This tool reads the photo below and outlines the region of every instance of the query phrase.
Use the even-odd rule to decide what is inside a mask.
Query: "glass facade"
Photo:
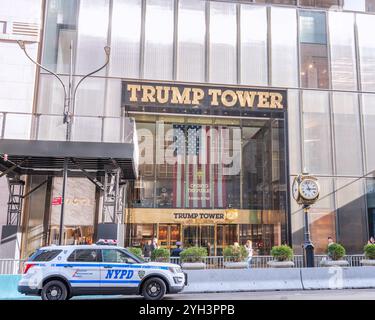
[[[373,223],[372,179],[375,168],[374,124],[375,82],[375,42],[372,32],[375,26],[374,1],[316,0],[283,1],[129,0],[48,0],[46,4],[45,29],[43,37],[42,63],[66,79],[69,68],[69,43],[73,40],[75,83],[85,74],[101,65],[105,58],[103,46],[111,46],[110,63],[101,73],[84,82],[78,91],[75,104],[72,139],[78,141],[122,142],[122,126],[125,115],[136,118],[141,154],[140,180],[136,182],[130,196],[129,238],[134,245],[157,235],[163,245],[171,247],[179,239],[188,244],[200,244],[210,248],[212,254],[219,254],[222,247],[236,240],[242,242],[249,236],[264,254],[272,245],[288,241],[299,251],[303,235],[303,215],[287,193],[286,184],[305,168],[320,179],[323,198],[314,206],[311,222],[313,239],[321,253],[324,249],[326,236],[348,245],[348,253],[360,253],[366,238],[371,235]],[[255,116],[255,118],[176,115],[160,110],[156,112],[129,112],[121,101],[123,79],[178,82],[223,85],[287,89],[288,107],[285,119]],[[162,144],[165,155],[169,146],[176,142],[175,134],[189,135],[189,130],[215,130],[218,136],[228,135],[227,142],[217,140],[232,153],[235,132],[239,129],[241,146],[240,171],[232,176],[220,178],[221,190],[217,182],[211,192],[219,195],[204,199],[205,188],[190,188],[185,184],[202,185],[211,169],[179,172],[184,179],[177,194],[175,165],[157,162],[157,151]],[[62,123],[63,95],[60,85],[53,77],[41,71],[38,84],[37,103],[33,114],[31,106],[19,100],[16,108],[10,108],[5,90],[0,97],[0,137],[5,138],[63,140],[65,131]],[[182,214],[199,210],[238,210],[238,214],[246,220],[230,223],[183,223],[157,217],[163,212],[179,213],[173,209],[181,209]],[[355,231],[351,234],[346,227],[355,220]],[[164,134],[163,139],[157,138],[161,130]]]

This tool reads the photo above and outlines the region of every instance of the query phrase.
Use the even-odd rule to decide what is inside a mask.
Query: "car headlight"
[[[169,271],[173,273],[182,273],[181,267],[177,266],[178,267],[169,267]]]

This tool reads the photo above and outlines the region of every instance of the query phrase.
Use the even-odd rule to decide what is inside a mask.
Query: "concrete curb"
[[[223,269],[198,271],[196,270],[186,270],[188,277],[188,284],[183,291],[184,293],[205,292],[218,292],[241,291],[256,291],[279,290],[303,290],[300,273],[300,270],[296,268],[284,268],[282,269],[245,269],[239,270]]]

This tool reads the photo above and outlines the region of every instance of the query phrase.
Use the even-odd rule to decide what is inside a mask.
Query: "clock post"
[[[292,189],[294,198],[298,204],[302,206],[304,214],[304,246],[303,244],[304,252],[304,265],[307,267],[314,267],[314,246],[311,240],[309,228],[309,222],[308,215],[310,207],[318,200],[320,191],[320,187],[316,177],[312,176],[305,172],[298,176],[294,179]]]

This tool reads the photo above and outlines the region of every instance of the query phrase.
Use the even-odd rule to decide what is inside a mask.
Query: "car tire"
[[[43,286],[41,293],[41,296],[42,300],[66,300],[69,298],[67,286],[61,281],[57,280],[53,280],[48,282]]]
[[[152,277],[152,278],[147,279],[144,283],[142,287],[142,296],[147,300],[161,300],[164,296],[166,292],[166,286],[165,282],[161,279],[156,277]]]

